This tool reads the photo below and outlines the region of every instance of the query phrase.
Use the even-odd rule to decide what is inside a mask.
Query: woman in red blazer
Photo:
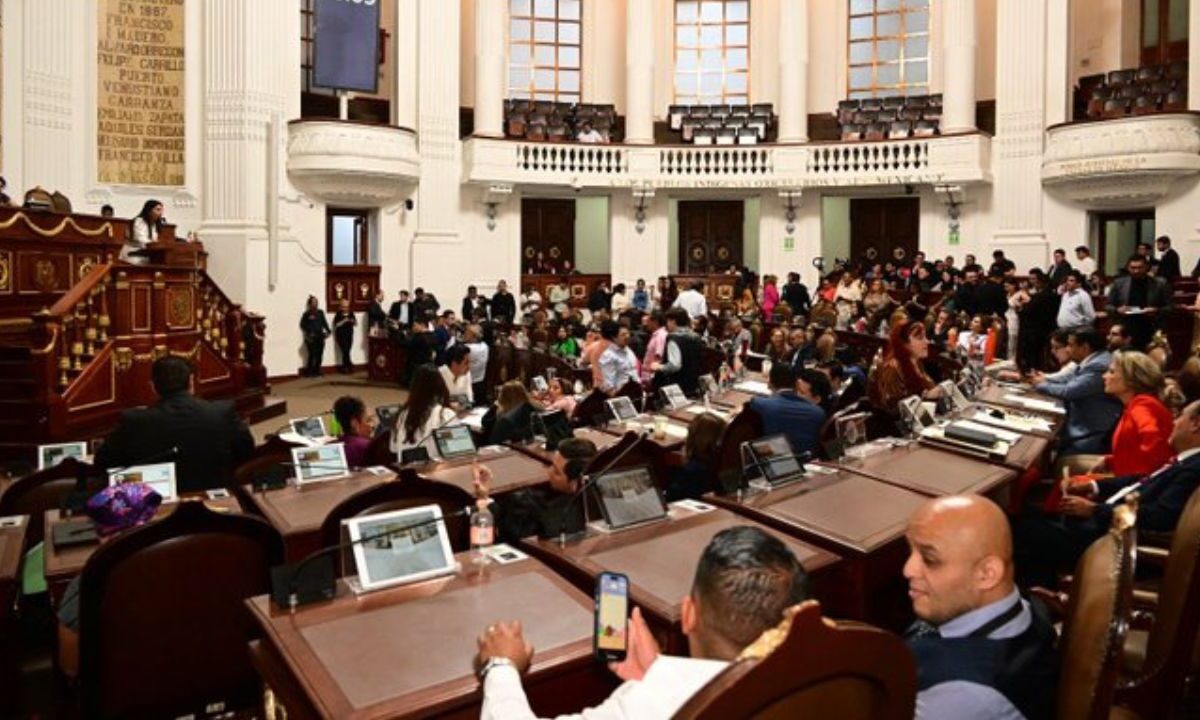
[[[1120,399],[1125,409],[1115,429],[1111,444],[1112,451],[1092,468],[1092,473],[1110,473],[1116,476],[1149,474],[1162,466],[1175,454],[1168,442],[1175,422],[1172,413],[1159,399],[1164,383],[1164,377],[1158,365],[1147,355],[1132,351],[1115,352],[1111,366],[1104,376],[1105,392]]]

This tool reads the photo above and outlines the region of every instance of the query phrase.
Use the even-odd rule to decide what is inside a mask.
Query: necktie
[[[917,620],[909,628],[906,632],[906,639],[911,641],[919,639],[941,637],[937,628],[928,622],[921,620]]]

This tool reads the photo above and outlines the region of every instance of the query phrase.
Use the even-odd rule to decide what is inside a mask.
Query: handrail
[[[113,263],[104,263],[93,268],[81,281],[77,283],[48,310],[48,314],[53,317],[60,318],[72,313],[76,305],[83,301],[108,274],[114,265]]]

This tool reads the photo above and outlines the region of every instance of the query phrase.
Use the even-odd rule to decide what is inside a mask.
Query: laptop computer
[[[651,474],[649,466],[638,466],[604,474],[597,479],[594,486],[599,499],[602,512],[610,529],[618,529],[666,517],[667,508]]]
[[[434,430],[433,438],[439,454],[444,459],[452,459],[471,456],[477,453],[477,449],[469,428],[464,425],[452,425]]]
[[[457,568],[441,509],[437,504],[431,504],[412,508],[353,518],[343,522],[354,545],[354,558],[358,574],[357,584],[363,591],[416,581],[455,572]]]
[[[639,413],[630,398],[622,396],[609,399],[605,401],[608,408],[613,417],[619,422],[627,422],[637,418]]]
[[[133,466],[109,474],[109,486],[114,486],[126,483],[143,483],[148,485],[161,496],[163,502],[172,502],[178,499],[175,462]]]
[[[291,448],[292,459],[297,485],[336,479],[349,475],[350,471],[345,456],[343,443],[336,443],[312,447]]]
[[[78,461],[85,461],[88,455],[86,441],[40,445],[38,447],[38,471],[54,467],[68,458],[73,458]]]
[[[671,384],[663,387],[661,390],[666,407],[672,410],[677,410],[689,405],[691,401],[685,395],[679,385],[675,384]]]
[[[321,440],[328,437],[323,416],[318,415],[310,417],[289,420],[289,423],[294,433],[310,440]]]
[[[804,468],[799,458],[798,459],[785,435],[777,434],[750,441],[747,445],[752,460],[750,464],[766,482],[773,486],[796,479],[803,475]]]

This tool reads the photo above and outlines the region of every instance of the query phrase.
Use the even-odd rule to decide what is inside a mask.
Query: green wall
[[[850,197],[823,197],[821,206],[822,212],[821,225],[822,229],[821,254],[826,259],[827,267],[832,267],[833,258],[848,258],[850,254],[851,229],[850,224]]]
[[[609,197],[576,197],[575,230],[575,250],[576,266],[582,273],[610,273],[610,234]]]

